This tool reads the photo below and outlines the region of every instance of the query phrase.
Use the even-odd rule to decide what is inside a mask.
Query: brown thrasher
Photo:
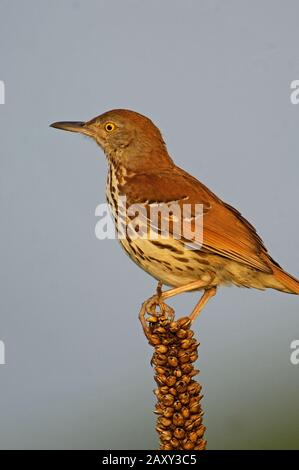
[[[159,281],[159,286],[166,284],[174,288],[159,293],[147,303],[158,302],[183,292],[198,290],[205,290],[190,316],[193,321],[211,297],[215,295],[218,285],[233,285],[260,289],[271,288],[288,293],[299,294],[299,281],[284,271],[270,256],[253,226],[235,209],[221,200],[198,180],[174,164],[168,153],[160,131],[147,117],[129,110],[118,109],[107,112],[87,122],[53,122],[52,127],[68,131],[81,133],[93,138],[105,152],[109,166],[106,195],[116,223],[118,220],[118,196],[125,196],[127,206],[134,204],[144,204],[147,210],[144,223],[152,224],[148,217],[151,205],[175,203],[182,209],[184,204],[190,204],[192,208],[197,204],[202,204],[203,212],[203,236],[202,243],[194,242],[194,238],[176,237],[173,230],[174,224],[172,214],[168,213],[170,233],[168,239],[163,237],[160,230],[157,237],[133,237],[128,234],[120,241],[127,254],[142,268]],[[182,214],[180,220],[183,228],[187,221]],[[195,224],[195,214],[191,212],[191,224]],[[125,224],[132,220],[126,216]]]

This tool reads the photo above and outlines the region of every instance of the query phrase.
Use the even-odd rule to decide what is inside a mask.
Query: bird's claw
[[[148,321],[151,322],[151,320],[157,319],[163,315],[169,318],[173,321],[174,317],[174,310],[170,306],[163,302],[162,297],[162,293],[161,288],[158,284],[157,291],[157,293],[151,297],[143,303],[139,314],[139,318],[141,322],[144,332],[149,340],[151,334],[150,329],[148,325]],[[150,315],[150,318],[146,319],[146,315]],[[158,291],[160,287],[160,293]],[[156,308],[159,307],[159,310]]]

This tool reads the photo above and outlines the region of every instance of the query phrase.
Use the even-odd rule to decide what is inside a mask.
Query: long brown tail
[[[272,265],[273,273],[274,276],[277,281],[282,285],[282,289],[281,290],[285,292],[299,295],[299,281],[294,277],[286,272],[281,268],[277,267],[276,265]]]

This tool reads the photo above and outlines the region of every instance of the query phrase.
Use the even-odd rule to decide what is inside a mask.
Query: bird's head
[[[85,122],[78,122],[66,121],[53,123],[50,127],[83,134],[93,138],[103,150],[110,161],[114,161],[132,170],[142,168],[146,169],[149,164],[160,167],[172,161],[167,152],[166,147],[161,134],[159,130],[150,119],[140,114],[133,111],[120,109],[105,112],[105,113]]]

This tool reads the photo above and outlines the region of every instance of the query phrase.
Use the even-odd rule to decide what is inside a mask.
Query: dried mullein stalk
[[[156,305],[149,308],[144,304],[141,314],[141,319],[145,333],[150,343],[155,349],[151,362],[155,369],[155,377],[158,387],[154,392],[157,399],[155,412],[158,416],[156,429],[159,434],[161,450],[204,450],[206,446],[206,441],[204,437],[205,428],[201,421],[203,413],[200,405],[201,395],[201,385],[193,378],[200,372],[192,366],[198,356],[197,348],[199,344],[194,337],[194,332],[190,329],[191,323],[189,317],[184,317],[174,321],[172,308],[159,301],[160,313],[156,313]],[[144,319],[147,312],[151,315]]]

